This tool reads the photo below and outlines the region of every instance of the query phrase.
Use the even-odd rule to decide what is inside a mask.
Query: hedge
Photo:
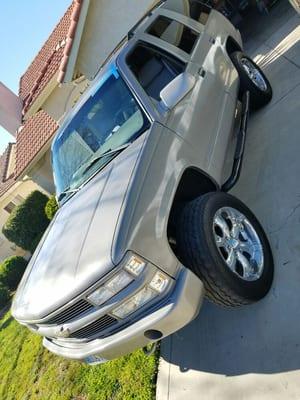
[[[13,210],[4,226],[3,225],[2,231],[8,240],[14,243],[25,250],[32,251],[33,244],[41,235],[46,229],[49,223],[49,220],[45,213],[45,207],[49,197],[38,191],[34,191],[25,199],[23,203],[18,206]]]
[[[33,241],[31,245],[30,251],[32,255],[33,254],[37,247],[43,236],[44,232],[41,232]]]
[[[52,220],[58,209],[58,204],[54,195],[52,195],[49,199],[47,203],[46,202],[45,212],[49,220]]]
[[[27,261],[22,257],[17,256],[13,256],[6,259],[0,266],[0,281],[3,285],[8,287],[11,291],[16,289],[25,271],[27,265]]]
[[[10,294],[8,288],[4,286],[4,285],[0,283],[0,309],[1,309],[5,306],[6,306],[10,298]]]

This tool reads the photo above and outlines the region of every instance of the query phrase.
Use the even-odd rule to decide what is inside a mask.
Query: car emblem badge
[[[68,329],[64,329],[64,327],[62,327],[58,329],[56,333],[56,336],[60,338],[65,338],[69,337],[70,333],[70,330]]]

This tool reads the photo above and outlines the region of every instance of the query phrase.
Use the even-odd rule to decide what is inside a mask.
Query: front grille
[[[83,339],[87,339],[100,334],[103,331],[107,329],[112,326],[118,322],[118,320],[108,315],[104,315],[104,316],[88,325],[71,334],[69,338]]]
[[[76,303],[71,306],[60,313],[54,316],[48,320],[44,323],[43,324],[49,325],[56,324],[60,325],[68,322],[71,321],[81,315],[94,308],[94,306],[83,299],[81,299]]]

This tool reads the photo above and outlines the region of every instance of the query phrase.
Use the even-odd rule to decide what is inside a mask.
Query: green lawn
[[[108,400],[126,400],[130,399],[145,400],[155,400],[155,383],[157,368],[157,356],[146,357],[141,350],[114,361],[94,367],[90,367],[80,363],[66,361],[53,355],[43,348],[41,344],[41,338],[32,334],[25,328],[16,323],[8,312],[0,322],[0,399],[11,400]]]

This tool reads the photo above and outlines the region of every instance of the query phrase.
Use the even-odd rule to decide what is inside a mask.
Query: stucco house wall
[[[90,0],[90,4],[81,39],[75,70],[83,74],[89,79],[93,79],[98,71],[101,65],[122,39],[126,36],[128,32],[135,24],[156,1],[150,0],[115,0],[108,1],[106,0]]]
[[[29,172],[29,175],[34,182],[35,182],[37,186],[41,188],[41,191],[45,191],[46,193],[55,194],[55,189],[52,170],[51,163],[51,156],[50,143],[43,156],[39,160],[32,168]]]
[[[66,83],[62,85],[56,87],[47,98],[43,105],[43,109],[56,121],[60,124],[60,123],[67,112],[73,107],[89,85],[89,81],[84,77],[79,78],[70,83]]]

